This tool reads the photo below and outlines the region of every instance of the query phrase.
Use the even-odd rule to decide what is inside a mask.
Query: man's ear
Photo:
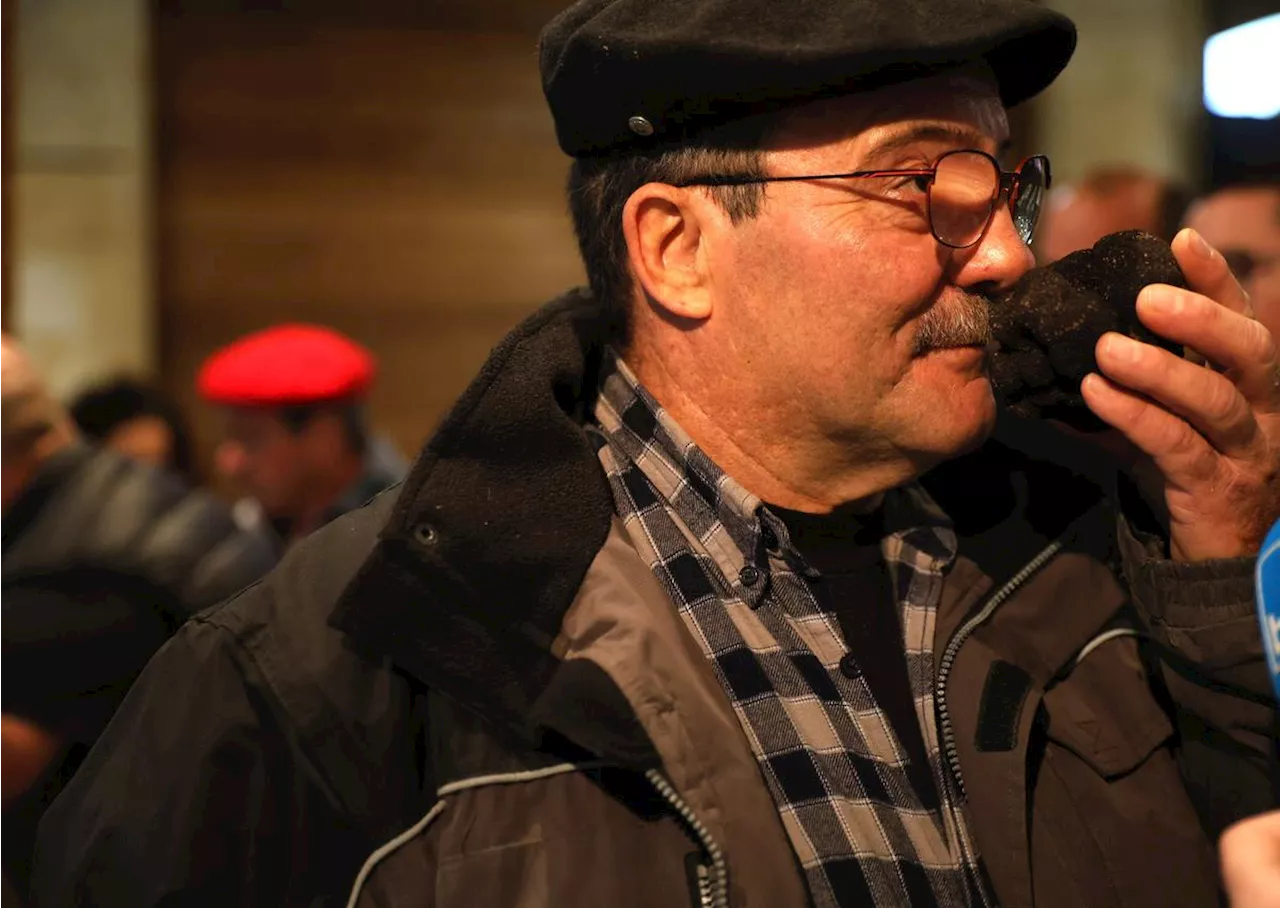
[[[701,321],[711,316],[712,302],[706,266],[705,246],[711,201],[691,190],[660,183],[649,183],[639,188],[630,197],[623,209],[623,229],[632,270],[650,299],[663,310],[678,318]]]

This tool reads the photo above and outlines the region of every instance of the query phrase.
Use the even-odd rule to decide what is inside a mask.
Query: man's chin
[[[972,430],[961,442],[952,456],[960,456],[977,449],[989,438],[994,429],[996,421],[996,410],[993,398],[989,412],[983,414],[980,419],[976,420]]]
[[[936,464],[969,453],[982,445],[994,430],[996,419],[996,406],[990,382],[983,376],[967,382],[954,395],[943,395],[937,406],[922,416],[925,439],[921,438],[925,455]]]

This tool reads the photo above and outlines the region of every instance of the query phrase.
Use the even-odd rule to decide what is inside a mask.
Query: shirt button
[[[862,673],[858,665],[857,661],[852,653],[847,653],[841,659],[839,663],[839,667],[842,674],[849,679],[856,679],[861,677]]]
[[[761,572],[754,565],[747,565],[740,570],[739,579],[742,584],[747,587],[752,587],[761,581]]]

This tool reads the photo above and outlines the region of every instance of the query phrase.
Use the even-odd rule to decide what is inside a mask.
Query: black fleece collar
[[[502,341],[419,456],[374,549],[340,599],[330,621],[359,647],[392,659],[401,669],[534,744],[537,734],[530,716],[559,666],[550,647],[590,565],[608,535],[613,512],[609,488],[583,424],[592,410],[602,341],[600,308],[587,293],[575,290],[533,314]]]

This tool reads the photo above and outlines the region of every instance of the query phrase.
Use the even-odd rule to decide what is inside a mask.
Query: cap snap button
[[[655,127],[647,118],[637,115],[629,118],[628,125],[631,131],[635,134],[644,137],[652,136],[655,131]]]
[[[415,539],[421,544],[425,546],[433,546],[439,542],[439,535],[436,529],[428,523],[421,523],[415,525],[412,532]]]

